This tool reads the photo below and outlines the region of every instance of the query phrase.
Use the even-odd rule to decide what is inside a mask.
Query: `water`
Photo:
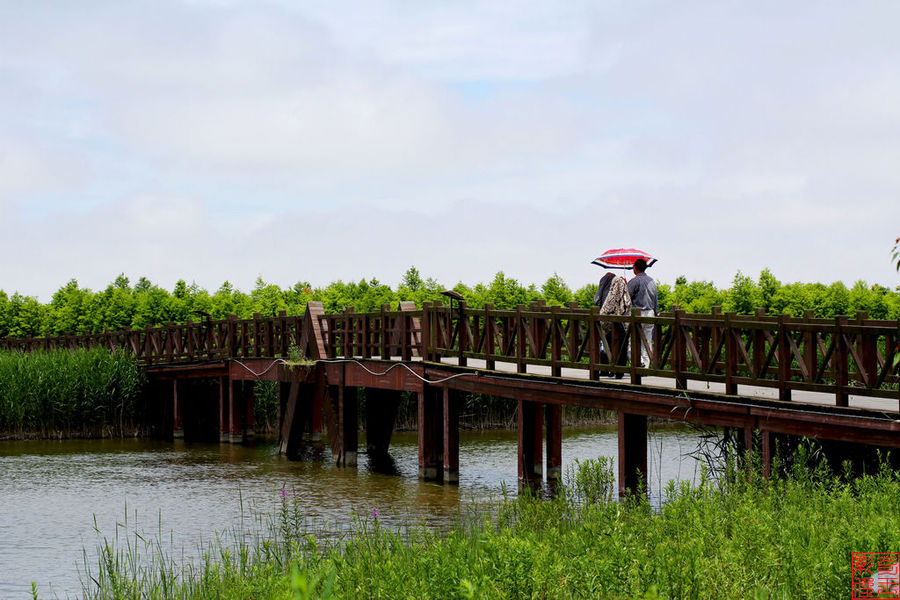
[[[310,450],[301,461],[289,461],[278,455],[272,442],[261,441],[254,447],[140,440],[93,440],[0,442],[0,598],[31,598],[31,581],[36,583],[41,597],[76,597],[81,589],[78,572],[86,549],[88,562],[93,564],[99,537],[93,527],[112,540],[120,522],[154,535],[161,531],[165,540],[189,552],[240,522],[242,506],[274,511],[280,503],[282,485],[293,494],[311,520],[338,526],[377,507],[380,517],[399,515],[437,525],[453,521],[461,501],[498,499],[503,485],[515,491],[517,439],[514,431],[460,432],[460,486],[420,482],[417,478],[417,446],[415,433],[395,433],[390,450],[393,460],[392,473],[377,472],[362,452],[356,468],[333,468],[326,450]],[[659,486],[671,479],[697,481],[697,461],[684,456],[697,448],[698,434],[686,427],[651,427],[648,457],[651,497],[658,497]],[[563,430],[563,471],[575,459],[617,455],[617,432],[614,426]]]

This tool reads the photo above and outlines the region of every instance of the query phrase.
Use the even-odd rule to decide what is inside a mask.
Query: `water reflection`
[[[177,548],[191,549],[240,522],[241,510],[250,507],[266,512],[278,509],[283,487],[310,522],[334,529],[346,527],[353,515],[368,515],[374,506],[386,522],[414,521],[440,526],[455,521],[461,501],[487,501],[499,498],[503,484],[513,493],[516,489],[517,436],[510,431],[469,431],[460,435],[460,485],[446,485],[418,481],[417,442],[414,432],[396,432],[393,438],[389,457],[370,457],[361,451],[357,468],[337,468],[330,464],[330,449],[325,445],[306,446],[300,461],[287,461],[270,440],[261,440],[253,447],[144,440],[90,440],[3,442],[0,448],[0,598],[30,598],[30,581],[37,582],[42,597],[76,595],[80,590],[76,568],[84,548],[93,553],[98,538],[91,528],[95,518],[102,533],[112,538],[124,521],[152,534],[159,532]],[[648,459],[651,495],[657,498],[660,487],[671,478],[696,480],[695,461],[683,457],[697,447],[698,434],[683,428],[656,428],[651,431]],[[617,456],[617,434],[613,426],[564,430],[563,472],[577,459]]]

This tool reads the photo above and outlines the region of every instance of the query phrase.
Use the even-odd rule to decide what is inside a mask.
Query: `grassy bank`
[[[450,531],[436,531],[417,526],[404,527],[374,511],[358,518],[352,532],[336,539],[309,529],[288,492],[266,522],[266,533],[249,542],[244,532],[233,532],[234,543],[220,540],[206,548],[204,558],[193,564],[181,563],[155,543],[138,537],[101,543],[98,561],[87,565],[84,594],[88,598],[711,598],[844,598],[850,595],[850,552],[895,551],[900,547],[900,478],[888,469],[851,480],[797,468],[791,476],[766,482],[737,468],[717,483],[707,479],[697,486],[669,484],[662,506],[653,509],[645,500],[612,501],[612,462],[603,459],[582,464],[578,471],[568,473],[564,490],[555,500],[506,499],[488,510],[469,510]]]
[[[29,353],[0,352],[0,431],[5,436],[73,437],[78,436],[123,435],[134,430],[138,423],[137,402],[145,378],[132,356],[99,349],[66,350],[38,351]]]

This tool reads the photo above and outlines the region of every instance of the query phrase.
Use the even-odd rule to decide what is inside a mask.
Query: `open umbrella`
[[[628,269],[632,268],[636,260],[643,259],[647,262],[648,267],[653,265],[658,260],[646,252],[632,248],[618,248],[608,250],[591,262],[591,263],[606,268]]]

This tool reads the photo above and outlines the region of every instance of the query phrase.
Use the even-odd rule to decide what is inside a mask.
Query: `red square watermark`
[[[880,598],[900,600],[900,553],[851,553],[851,600],[866,600]]]

